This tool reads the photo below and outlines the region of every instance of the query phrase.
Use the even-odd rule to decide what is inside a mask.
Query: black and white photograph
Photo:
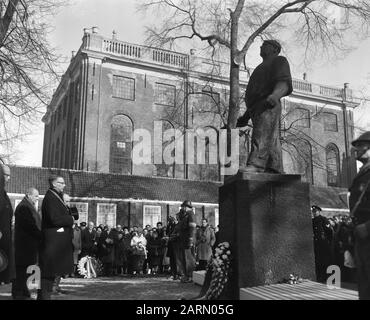
[[[0,300],[56,300],[131,300],[132,315],[163,317],[217,315],[227,318],[236,315],[241,300],[370,300],[370,1],[364,0],[0,0]]]

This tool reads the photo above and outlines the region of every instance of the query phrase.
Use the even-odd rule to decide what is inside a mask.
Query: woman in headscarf
[[[15,277],[15,265],[13,249],[12,236],[12,223],[13,211],[10,200],[5,190],[5,183],[9,180],[10,174],[10,170],[7,166],[0,164],[0,256],[0,283],[10,283]]]

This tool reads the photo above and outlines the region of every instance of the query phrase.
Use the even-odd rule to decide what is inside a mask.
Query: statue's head
[[[281,46],[279,42],[275,40],[265,40],[262,45],[261,47],[260,54],[262,58],[266,58],[272,56],[278,56],[281,50]]]

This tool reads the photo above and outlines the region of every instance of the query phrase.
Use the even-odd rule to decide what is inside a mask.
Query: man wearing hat
[[[279,55],[282,46],[275,40],[265,40],[260,49],[260,54],[263,60],[261,64],[256,67],[251,76],[245,94],[245,101],[247,109],[244,115],[237,120],[237,127],[245,127],[250,119],[252,120],[253,128],[251,148],[247,162],[247,172],[257,173],[255,172],[279,173],[283,173],[279,127],[281,112],[281,106],[280,99],[285,96],[288,96],[293,90],[289,63],[285,57]]]
[[[349,201],[350,211],[355,227],[354,231],[355,241],[355,261],[357,270],[357,274],[359,298],[361,300],[370,300],[370,186],[370,131],[367,131],[354,141],[352,143],[355,153],[356,160],[361,162],[363,165],[354,179],[350,188],[350,196]]]
[[[180,211],[178,214],[178,223],[177,227],[178,231],[178,250],[175,255],[176,257],[178,270],[181,275],[181,282],[187,283],[192,281],[192,274],[195,269],[195,264],[194,243],[196,226],[194,213],[192,204],[190,200],[186,200],[182,203]]]
[[[326,282],[328,276],[327,271],[327,267],[332,264],[333,260],[331,249],[331,241],[332,233],[330,228],[330,224],[329,220],[325,217],[321,215],[322,209],[316,205],[311,206],[313,230],[314,242],[315,266],[317,281],[324,283]]]

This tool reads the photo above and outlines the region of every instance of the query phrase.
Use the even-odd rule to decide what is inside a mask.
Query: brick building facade
[[[214,62],[195,56],[130,44],[100,35],[94,28],[92,33],[85,31],[79,51],[73,58],[56,91],[44,117],[45,127],[43,155],[43,166],[69,169],[128,174],[222,181],[219,165],[175,164],[171,166],[147,164],[132,164],[133,134],[135,129],[144,128],[153,133],[155,120],[163,120],[163,128],[206,128],[219,134],[219,128],[223,126],[221,113],[213,112],[228,103],[228,64],[219,62]],[[318,186],[346,187],[355,169],[355,164],[350,154],[349,144],[353,137],[353,109],[356,105],[352,100],[349,87],[337,88],[320,85],[303,80],[293,79],[294,93],[283,101],[282,133],[284,154],[284,168],[287,173],[301,173],[306,180]],[[249,147],[248,138],[240,138],[240,165],[245,163]],[[243,92],[248,81],[251,70],[242,68],[240,79]]]
[[[102,36],[93,28],[92,33],[85,29],[80,50],[72,57],[71,62],[61,81],[43,118],[45,125],[42,167],[150,177],[168,177],[176,179],[223,181],[219,163],[209,163],[210,151],[213,144],[220,144],[220,129],[223,125],[223,113],[228,100],[228,64],[212,61],[191,55],[126,43],[115,39]],[[283,100],[283,117],[281,123],[281,135],[283,143],[283,160],[285,173],[301,173],[304,180],[319,188],[346,188],[356,171],[355,162],[350,152],[350,143],[353,139],[353,109],[356,105],[352,98],[351,91],[346,84],[343,89],[316,84],[305,80],[293,79],[293,94]],[[207,137],[205,153],[206,164],[133,164],[134,135],[135,129],[145,129],[154,137],[155,121],[161,121],[162,129],[176,129],[181,130],[202,128],[215,133],[216,141]],[[240,166],[245,164],[249,148],[249,130],[239,132]],[[242,68],[240,74],[241,90],[245,90],[251,70]],[[156,145],[157,141],[153,138],[150,158],[154,159],[156,147],[165,150],[166,144]],[[180,157],[187,158],[189,150],[182,151]]]

